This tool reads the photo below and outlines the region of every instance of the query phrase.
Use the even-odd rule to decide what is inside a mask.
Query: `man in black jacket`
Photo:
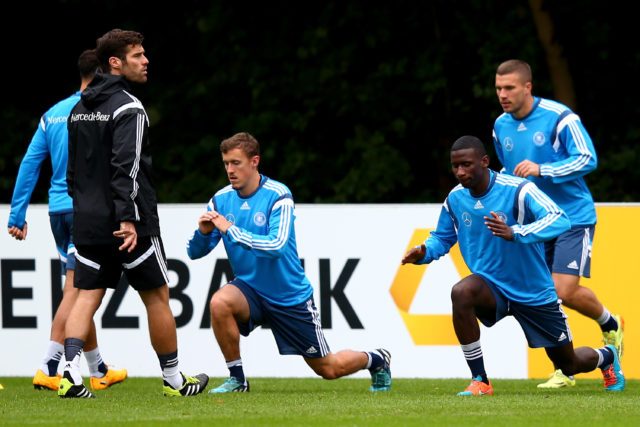
[[[130,93],[129,83],[146,83],[148,61],[142,46],[143,36],[137,32],[114,29],[98,39],[96,49],[102,72],[97,74],[68,118],[69,142],[69,158],[67,172],[68,191],[73,200],[74,215],[73,236],[76,246],[76,270],[74,284],[79,290],[79,295],[69,314],[65,329],[65,353],[67,361],[58,392],[59,397],[96,397],[83,386],[79,364],[80,356],[89,328],[90,322],[101,303],[107,288],[115,288],[124,272],[130,285],[137,290],[146,308],[152,345],[158,356],[164,381],[163,394],[169,396],[188,396],[203,392],[209,377],[202,373],[193,377],[183,375],[178,368],[176,325],[170,307],[166,259],[161,239],[156,197],[151,177],[151,158],[149,153],[148,118],[141,102]]]

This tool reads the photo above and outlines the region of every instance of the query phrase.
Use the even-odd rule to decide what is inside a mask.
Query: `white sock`
[[[604,325],[610,319],[611,315],[611,314],[603,305],[603,312],[597,320],[598,324],[600,325]]]
[[[55,341],[49,341],[45,354],[41,364],[40,368],[46,375],[51,376],[56,376],[58,369],[58,364],[60,361],[64,352],[64,345],[59,343]],[[49,362],[53,362],[52,365],[55,365],[55,372],[50,372]]]
[[[80,371],[80,360],[81,354],[77,354],[71,361],[66,361],[64,369],[64,372],[70,374],[71,378],[74,385],[79,385],[83,383],[82,378]]]
[[[170,384],[174,389],[180,389],[182,386],[184,381],[181,373],[176,363],[176,366],[164,368],[162,372],[163,378],[166,382]]]
[[[468,344],[461,345],[462,350],[464,356],[466,360],[472,360],[483,357],[480,339],[478,341]]]
[[[99,371],[99,366],[104,362],[97,346],[95,349],[84,353],[90,372],[90,376],[102,378],[105,374]]]

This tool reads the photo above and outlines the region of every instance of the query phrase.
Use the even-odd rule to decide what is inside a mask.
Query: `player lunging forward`
[[[297,250],[294,226],[295,215],[292,194],[286,186],[259,173],[260,154],[258,141],[248,133],[239,133],[221,143],[222,158],[230,184],[215,193],[198,222],[198,226],[187,246],[188,255],[193,259],[205,256],[222,240],[236,278],[216,292],[210,302],[212,328],[230,373],[230,379],[208,393],[217,393],[249,391],[249,384],[244,375],[239,346],[240,334],[247,336],[257,326],[269,324],[281,354],[301,355],[309,366],[319,375],[326,379],[335,379],[368,368],[372,378],[371,391],[387,390],[391,387],[390,353],[383,349],[367,352],[344,350],[334,354],[330,350],[323,333],[313,297],[313,289],[302,268]]]
[[[458,395],[476,395],[493,394],[493,387],[486,374],[480,342],[480,330],[477,319],[489,328],[506,316],[513,315],[522,327],[530,347],[543,347],[551,360],[566,375],[588,372],[600,367],[604,376],[606,391],[622,391],[625,383],[616,347],[612,345],[597,349],[581,347],[574,350],[570,331],[545,260],[543,241],[551,239],[569,229],[570,223],[565,213],[530,181],[494,172],[488,168],[489,158],[481,141],[477,137],[465,136],[456,140],[451,149],[451,162],[454,173],[460,184],[450,192],[443,205],[437,227],[423,244],[410,250],[402,259],[402,263],[425,264],[442,257],[457,241],[464,259],[472,274],[454,285],[451,293],[454,328],[472,376],[471,384]]]

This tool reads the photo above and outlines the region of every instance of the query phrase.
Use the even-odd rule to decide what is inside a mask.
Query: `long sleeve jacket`
[[[67,172],[68,194],[73,198],[74,218],[73,238],[76,245],[89,244],[106,244],[122,242],[111,234],[117,230],[121,221],[132,221],[139,236],[160,235],[156,195],[152,180],[148,133],[148,117],[141,102],[129,93],[129,86],[124,77],[98,73],[81,97],[81,101],[74,107],[68,119],[69,143],[69,156]]]

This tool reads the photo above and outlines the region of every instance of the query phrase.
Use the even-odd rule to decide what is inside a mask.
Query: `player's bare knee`
[[[222,295],[216,292],[212,297],[209,304],[210,312],[213,318],[230,314],[230,308],[228,303]]]
[[[567,288],[560,286],[556,286],[556,292],[558,296],[559,299],[566,303],[567,302],[571,302],[572,292],[570,292]]]
[[[331,380],[339,378],[338,372],[337,371],[333,366],[323,365],[323,366],[315,368],[314,369],[317,375],[321,376],[324,379]]]
[[[451,294],[451,301],[455,304],[471,304],[473,297],[473,293],[470,288],[463,283],[458,283],[452,287]]]

